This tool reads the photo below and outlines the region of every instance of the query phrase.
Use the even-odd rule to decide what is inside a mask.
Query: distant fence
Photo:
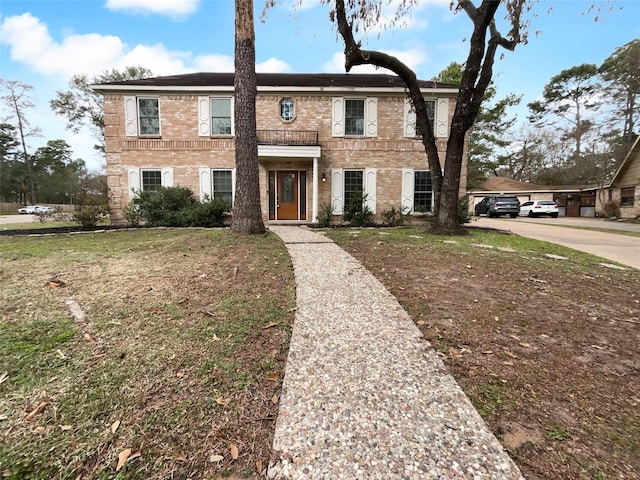
[[[0,203],[0,213],[16,213],[18,209],[23,207],[24,205],[20,203]],[[51,204],[43,203],[37,205],[50,206],[55,208],[59,208],[62,212],[71,212],[75,211],[75,205],[57,204]]]

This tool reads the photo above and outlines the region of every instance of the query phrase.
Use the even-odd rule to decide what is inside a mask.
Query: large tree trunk
[[[234,110],[235,124],[236,189],[231,228],[233,232],[248,234],[265,233],[265,228],[262,218],[260,203],[258,157],[256,125],[256,97],[257,93],[255,67],[255,38],[252,0],[235,0],[235,78],[234,82],[235,94]]]
[[[520,42],[519,19],[526,0],[511,0],[509,4],[510,16],[515,23],[510,34],[514,40],[504,39],[496,29],[493,19],[500,2],[496,0],[483,0],[477,9],[471,0],[457,0],[457,8],[465,11],[475,26],[470,41],[470,51],[466,62],[449,136],[443,175],[432,127],[428,119],[423,97],[414,72],[396,58],[381,52],[360,49],[361,43],[355,41],[353,34],[353,23],[349,21],[370,13],[366,8],[356,9],[350,18],[345,9],[345,0],[335,0],[336,7],[334,16],[339,32],[345,43],[345,68],[347,72],[355,65],[369,64],[389,69],[395,73],[404,81],[416,112],[416,130],[421,135],[432,177],[434,194],[434,217],[431,229],[432,233],[459,234],[465,231],[458,221],[458,200],[462,162],[466,134],[475,121],[485,92],[492,78],[492,69],[498,45],[511,51]]]

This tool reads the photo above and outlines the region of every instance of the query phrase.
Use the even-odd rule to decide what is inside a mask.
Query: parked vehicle
[[[544,215],[548,215],[557,219],[559,210],[557,205],[554,201],[546,200],[536,200],[534,201],[529,201],[522,204],[520,208],[520,215],[535,218]]]
[[[29,205],[19,209],[18,212],[21,214],[32,214],[36,213],[37,206],[33,205]]]
[[[38,205],[30,205],[21,208],[17,211],[21,214],[54,213],[57,211],[54,207]]]
[[[475,206],[474,212],[476,216],[483,214],[485,214],[489,217],[498,217],[502,215],[508,215],[512,218],[516,218],[520,211],[520,203],[517,197],[513,196],[489,196],[485,198]]]

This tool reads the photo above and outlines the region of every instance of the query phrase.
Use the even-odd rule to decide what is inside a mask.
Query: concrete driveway
[[[592,218],[542,218],[538,219],[520,218],[513,219],[507,218],[472,217],[475,219],[467,225],[509,231],[515,234],[561,245],[580,251],[592,254],[633,268],[640,269],[640,237],[613,233],[607,233],[591,230],[587,230],[571,227],[594,228],[604,228],[612,230],[623,230],[640,232],[640,225]]]

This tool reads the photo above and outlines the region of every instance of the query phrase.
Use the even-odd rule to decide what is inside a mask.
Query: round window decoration
[[[290,121],[294,119],[295,112],[294,109],[294,103],[292,99],[288,97],[280,99],[280,116],[282,120],[286,121]]]

